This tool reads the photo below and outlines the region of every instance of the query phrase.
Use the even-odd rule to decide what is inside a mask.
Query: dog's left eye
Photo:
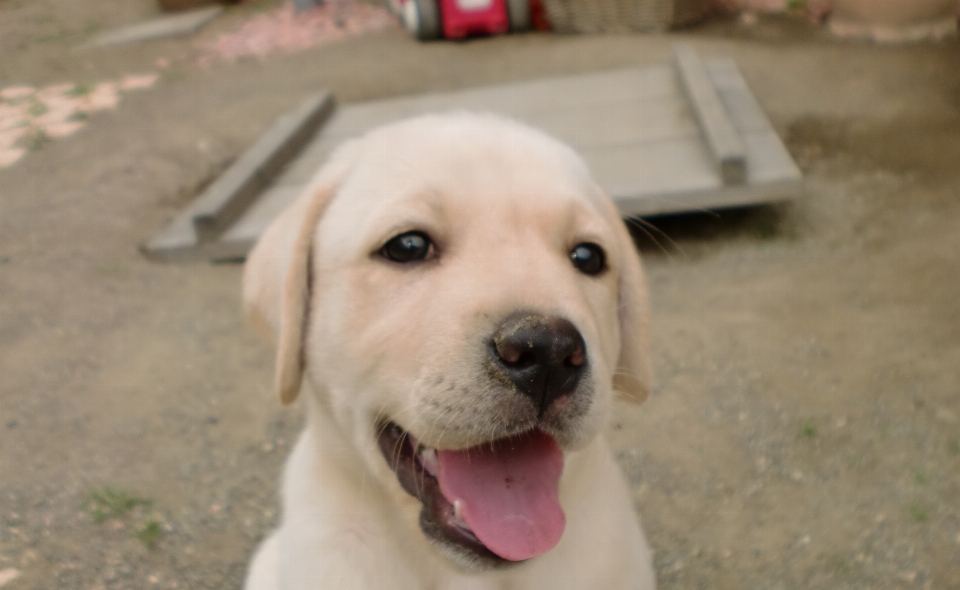
[[[603,249],[598,245],[594,243],[581,243],[574,247],[570,253],[570,260],[577,269],[586,274],[591,275],[598,275],[606,269],[605,254]]]
[[[425,260],[434,252],[433,244],[430,239],[425,233],[418,231],[410,231],[398,235],[392,238],[381,248],[380,253],[383,257],[395,262],[405,263]]]

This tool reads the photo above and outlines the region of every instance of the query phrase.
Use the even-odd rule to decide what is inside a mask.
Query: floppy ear
[[[649,340],[649,298],[640,258],[630,234],[615,205],[609,199],[604,198],[607,217],[614,227],[615,237],[620,254],[620,272],[618,288],[618,313],[621,337],[621,349],[614,381],[614,389],[626,400],[639,404],[648,397],[651,386],[650,351]]]
[[[312,246],[315,229],[325,209],[337,190],[344,170],[343,150],[338,150],[305,192],[275,219],[260,238],[247,258],[243,279],[243,299],[246,315],[259,333],[274,342],[277,346],[275,388],[283,405],[295,401],[300,389],[305,361],[304,341],[308,321],[311,286]]]

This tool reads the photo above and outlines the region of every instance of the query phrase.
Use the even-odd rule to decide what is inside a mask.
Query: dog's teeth
[[[458,499],[453,502],[453,521],[455,525],[467,531],[471,531],[471,529],[464,519],[463,517],[462,510],[463,504],[462,500]]]
[[[439,462],[436,449],[422,445],[419,445],[418,450],[418,456],[422,465],[426,471],[432,475],[436,476],[439,469]]]

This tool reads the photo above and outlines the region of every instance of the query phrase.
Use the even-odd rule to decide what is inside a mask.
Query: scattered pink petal
[[[131,90],[147,88],[151,87],[156,82],[159,77],[159,74],[148,74],[144,75],[130,75],[126,76],[119,82],[118,86],[120,90]]]
[[[28,129],[27,127],[18,127],[16,128],[8,129],[0,132],[0,150],[3,150],[13,148],[17,141],[18,141],[27,133]]]
[[[39,90],[29,86],[8,87],[0,90],[0,163],[0,169],[9,166],[23,157],[28,150],[14,146],[29,133],[41,133],[48,138],[58,138],[70,135],[87,125],[82,115],[87,112],[116,108],[120,99],[119,91],[149,88],[158,80],[158,74],[153,73],[142,75],[128,75],[118,82],[104,82],[96,85],[89,93],[80,94],[81,86],[70,84],[50,85]]]
[[[28,116],[25,109],[0,103],[0,131],[20,126],[24,124]]]
[[[98,84],[92,92],[80,98],[78,105],[81,110],[90,111],[105,110],[115,108],[119,101],[119,96],[116,83],[106,82]]]
[[[396,20],[387,9],[370,5],[359,0],[327,0],[323,4],[304,12],[297,12],[291,2],[285,3],[281,8],[252,18],[234,32],[224,34],[201,47],[200,64],[206,64],[218,59],[235,60],[244,57],[264,57],[273,53],[293,53],[343,38],[381,30],[393,25]]]
[[[76,111],[79,107],[79,97],[67,95],[54,95],[43,99],[42,102],[49,110],[71,110]]]
[[[12,581],[17,578],[20,574],[19,570],[12,568],[7,568],[0,571],[0,587]],[[0,152],[0,167],[4,166],[3,161],[3,154],[4,153]]]
[[[19,160],[26,152],[26,150],[19,148],[11,148],[9,149],[0,149],[0,168],[2,168],[10,166]],[[14,579],[10,578],[7,581]]]
[[[163,69],[164,69],[170,66],[170,62],[169,59],[165,58],[158,58],[155,62],[156,67]]]
[[[55,100],[58,98],[62,97],[75,88],[75,85],[71,84],[62,84],[44,88],[36,92],[36,97],[40,100],[46,102],[50,100]]]
[[[32,118],[32,124],[43,127],[53,125],[58,125],[67,122],[77,111],[75,106],[71,105],[67,108],[52,109],[41,115]]]
[[[35,88],[28,86],[21,86],[17,87],[10,87],[0,90],[0,98],[11,101],[21,99],[32,95],[36,92]]]
[[[42,126],[41,128],[48,137],[58,138],[65,137],[74,133],[80,129],[86,124],[82,121],[66,121],[64,122],[47,124]]]

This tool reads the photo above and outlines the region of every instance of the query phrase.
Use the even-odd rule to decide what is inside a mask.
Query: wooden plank
[[[675,195],[722,190],[727,185],[717,176],[711,152],[699,138],[678,138],[663,141],[585,150],[581,153],[597,181],[617,203],[632,203],[630,214],[638,214],[637,201],[645,198],[670,199]],[[755,188],[754,196],[765,186],[783,182],[791,183],[800,189],[801,174],[775,133],[771,131],[745,133],[744,140],[747,159],[751,162],[745,184],[728,186],[736,188]]]
[[[106,32],[98,36],[90,44],[94,46],[101,47],[140,42],[189,35],[198,31],[218,16],[223,12],[223,6],[213,6],[168,16]]]
[[[333,96],[326,91],[309,96],[293,111],[280,117],[245,153],[198,198],[193,207],[193,224],[201,241],[211,241],[230,226],[274,177],[303,147],[334,109]]]
[[[272,178],[255,201],[232,211],[200,200],[151,243],[161,251],[149,253],[152,257],[225,259],[243,256],[280,210],[293,201],[340,143],[386,123],[423,113],[464,109],[495,112],[519,119],[559,138],[581,153],[600,185],[608,192],[624,215],[650,215],[771,202],[797,196],[802,192],[801,174],[731,59],[700,61],[701,75],[714,95],[714,110],[719,109],[740,145],[743,164],[738,184],[723,176],[717,159],[719,140],[712,146],[703,120],[709,119],[691,104],[679,69],[666,66],[604,72],[445,93],[374,101],[347,106],[334,112],[324,124],[323,131],[307,143],[287,167],[274,169]],[[200,243],[195,218],[210,215],[214,240]]]
[[[773,126],[747,85],[735,63],[731,58],[718,58],[706,61],[707,71],[711,81],[725,109],[736,128],[742,134],[749,131],[762,131],[773,130]]]
[[[142,250],[148,257],[159,260],[177,260],[203,258],[209,250],[200,248],[204,244],[212,244],[245,210],[274,178],[277,172],[291,160],[322,124],[334,108],[333,96],[325,91],[308,97],[295,110],[280,117],[255,144],[251,147],[162,232],[144,245]]]
[[[508,84],[497,86],[438,94],[431,94],[358,103],[343,111],[324,129],[324,138],[344,139],[389,122],[428,112],[441,112],[457,109],[490,111],[522,119],[527,115],[556,112],[602,110],[611,104],[683,98],[683,92],[678,85],[673,69],[664,65],[639,69],[635,68]]]
[[[229,244],[239,251],[252,246],[274,218],[287,206],[293,202],[305,188],[303,185],[286,185],[274,187],[264,193],[257,201],[222,237],[221,242]]]
[[[779,181],[775,183],[760,185],[721,185],[708,191],[698,190],[687,192],[676,192],[665,195],[649,195],[641,197],[624,197],[617,200],[618,211],[625,217],[651,216],[700,211],[706,212],[743,206],[774,203],[794,199],[802,195],[803,189],[794,181]]]
[[[678,44],[673,51],[680,79],[703,131],[719,170],[721,177],[726,184],[740,184],[746,180],[746,151],[741,138],[725,109],[707,73],[705,66],[691,46],[684,44]]]

